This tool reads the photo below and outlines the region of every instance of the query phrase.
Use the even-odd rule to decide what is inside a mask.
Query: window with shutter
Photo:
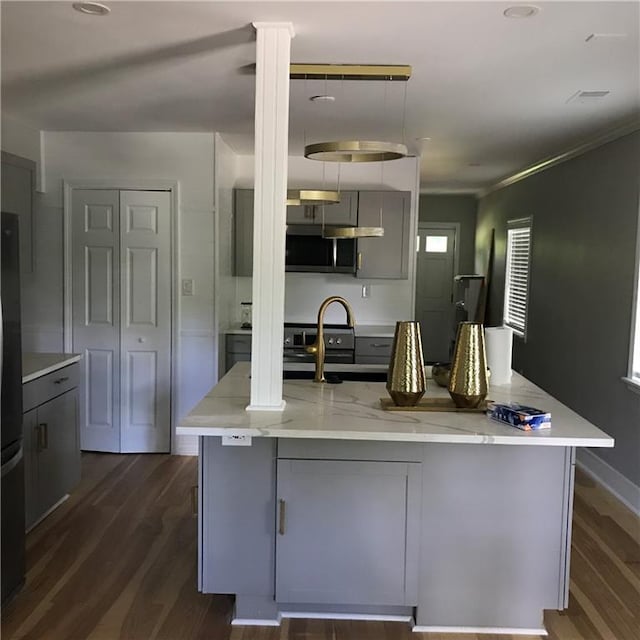
[[[635,284],[634,309],[635,320],[632,327],[629,372],[627,381],[633,383],[634,387],[640,387],[640,211],[639,209],[638,222],[638,234],[636,256],[636,273],[635,271],[636,280]]]
[[[529,283],[530,278],[531,234],[531,218],[508,222],[505,288],[504,315],[504,324],[513,328],[515,332],[522,336],[526,334]]]

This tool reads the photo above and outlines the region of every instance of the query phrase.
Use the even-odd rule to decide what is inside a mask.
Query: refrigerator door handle
[[[0,293],[0,384],[3,376],[3,367],[4,345],[4,338],[3,331],[4,327],[2,306],[3,308],[1,290]]]
[[[22,444],[16,454],[1,467],[1,477],[4,477],[16,467],[23,458],[23,447]]]

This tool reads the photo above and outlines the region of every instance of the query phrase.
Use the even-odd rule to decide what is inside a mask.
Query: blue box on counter
[[[535,430],[546,429],[551,427],[551,414],[536,408],[527,406],[517,403],[503,403],[487,402],[487,415],[493,419],[510,425],[526,431]]]

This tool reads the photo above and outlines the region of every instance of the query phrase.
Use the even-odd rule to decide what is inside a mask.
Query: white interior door
[[[77,190],[72,192],[72,286],[73,351],[84,355],[84,383],[81,387],[80,425],[81,448],[87,450],[120,452],[120,280],[118,273],[120,258],[120,212],[118,191],[112,190]]]
[[[453,319],[454,315],[453,294],[456,233],[455,229],[420,224],[417,246],[416,290],[416,319],[421,323],[421,333],[425,362],[449,362],[450,352],[453,338]]]
[[[120,268],[121,300],[121,452],[169,452],[170,443],[171,288],[170,245],[170,194],[166,192],[120,191],[121,228]]]
[[[81,416],[81,448],[87,450],[122,452],[166,452],[170,451],[171,275],[170,194],[166,192],[99,190],[78,190],[73,191],[72,213],[73,285],[73,349],[85,355],[85,377]]]

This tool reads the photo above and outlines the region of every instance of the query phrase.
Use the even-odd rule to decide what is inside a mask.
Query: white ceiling
[[[73,10],[70,2],[2,2],[2,109],[39,129],[85,131],[219,131],[238,153],[252,153],[255,41],[251,21],[291,21],[297,34],[292,42],[292,62],[412,64],[413,74],[408,83],[291,81],[291,154],[301,154],[303,142],[342,138],[405,140],[413,154],[422,153],[422,189],[438,191],[477,190],[549,156],[564,152],[640,115],[640,2],[534,2],[540,13],[529,19],[506,19],[502,11],[518,2],[407,2],[269,1],[197,2],[106,2],[113,10],[107,17],[89,17]],[[609,90],[607,97],[587,103],[567,100],[581,90]],[[334,104],[310,103],[309,95],[329,93],[337,98]]]

